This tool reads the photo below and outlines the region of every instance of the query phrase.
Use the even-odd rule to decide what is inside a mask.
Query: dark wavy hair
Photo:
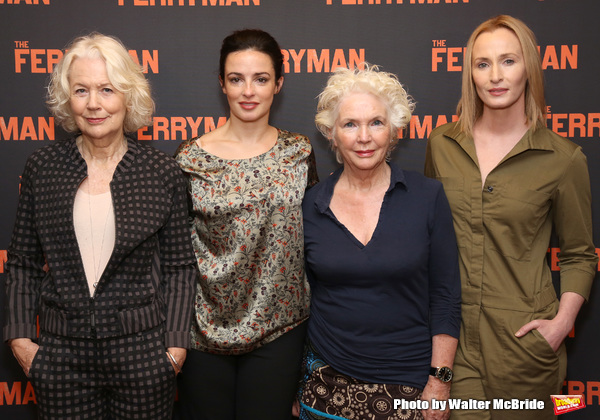
[[[220,52],[219,75],[222,80],[224,79],[225,63],[227,56],[234,52],[248,50],[254,50],[266,54],[270,57],[274,67],[275,73],[275,80],[279,80],[283,72],[283,57],[280,46],[274,38],[268,33],[259,29],[242,29],[234,32],[228,36],[223,40]]]

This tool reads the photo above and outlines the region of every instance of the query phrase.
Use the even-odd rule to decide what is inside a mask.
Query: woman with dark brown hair
[[[309,290],[304,275],[302,218],[301,205],[305,189],[317,181],[311,144],[305,136],[276,128],[269,124],[271,106],[283,83],[281,50],[274,38],[262,30],[240,30],[225,38],[221,49],[219,81],[229,104],[230,116],[226,124],[207,134],[184,142],[177,151],[176,158],[187,177],[192,219],[191,234],[200,273],[197,286],[196,309],[192,330],[192,348],[179,384],[181,414],[185,418],[231,420],[236,419],[289,419],[297,383],[309,309]]]

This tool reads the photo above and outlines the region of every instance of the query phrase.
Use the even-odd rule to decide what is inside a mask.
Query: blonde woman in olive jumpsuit
[[[590,187],[586,159],[580,147],[546,128],[542,69],[535,37],[523,22],[509,16],[499,16],[482,23],[469,38],[464,59],[462,97],[458,107],[459,121],[436,128],[429,138],[425,168],[425,174],[442,181],[451,206],[459,248],[462,288],[462,325],[454,369],[452,398],[484,400],[509,399],[542,401],[544,409],[522,406],[518,409],[494,409],[493,401],[487,409],[453,410],[452,419],[554,419],[551,395],[559,393],[566,374],[566,355],[563,340],[572,328],[579,309],[588,296],[597,268],[597,259],[592,239]],[[560,242],[560,301],[556,296],[546,256],[553,227]]]

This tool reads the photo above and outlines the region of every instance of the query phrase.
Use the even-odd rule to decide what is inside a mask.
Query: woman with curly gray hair
[[[338,69],[330,78],[319,98],[316,125],[329,142],[342,166],[327,179],[307,192],[303,204],[306,270],[312,292],[305,365],[306,369],[300,398],[300,419],[330,418],[411,419],[421,418],[434,419],[447,417],[448,410],[428,409],[428,400],[447,400],[460,322],[460,287],[456,244],[450,211],[441,183],[414,172],[403,170],[388,161],[399,131],[408,125],[415,104],[394,75],[365,64],[363,69]]]

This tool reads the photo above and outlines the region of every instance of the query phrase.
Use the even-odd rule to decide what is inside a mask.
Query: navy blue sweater
[[[380,211],[378,224],[369,243],[365,247],[336,218],[329,207],[335,185],[344,169],[339,170],[307,192],[303,204],[307,274],[312,291],[309,337],[318,352],[334,368],[341,372],[369,382],[414,386],[422,389],[426,384],[431,361],[432,335],[445,334],[458,338],[460,323],[460,283],[456,242],[450,209],[441,183],[410,171],[404,171],[391,164],[391,181]]]

